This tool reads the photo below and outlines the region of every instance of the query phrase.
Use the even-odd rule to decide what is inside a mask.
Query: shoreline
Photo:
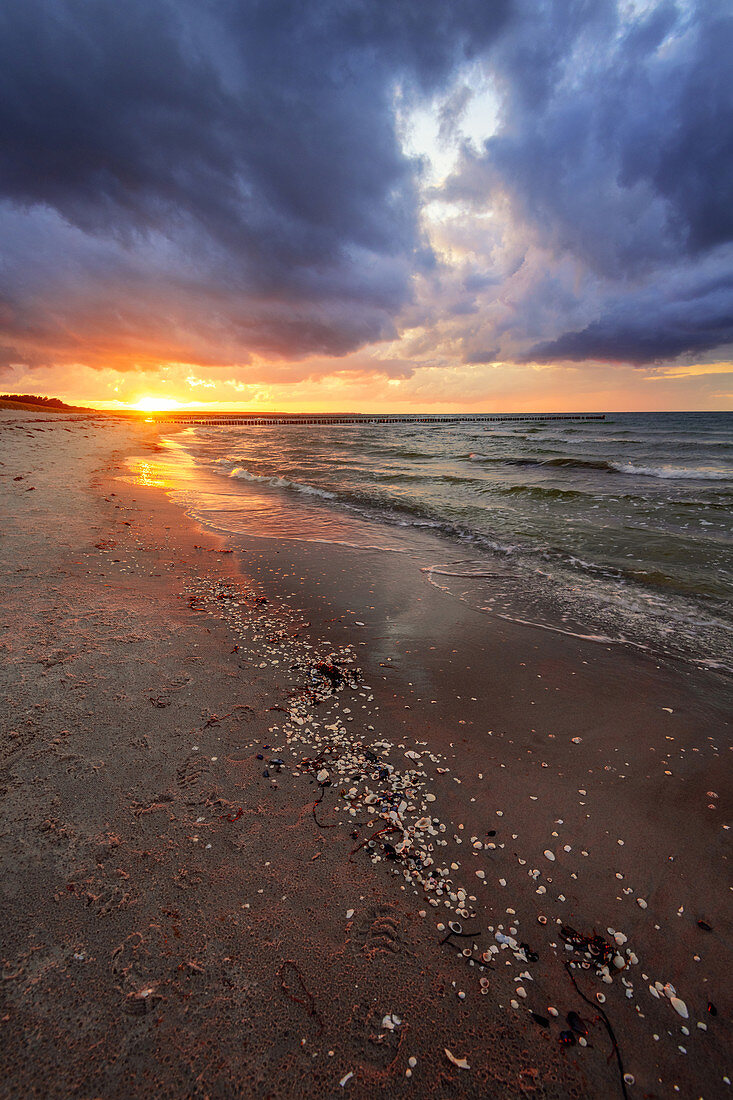
[[[54,530],[70,491],[53,482],[59,439],[25,439],[26,454],[4,449],[3,479],[34,474],[34,520],[18,493],[8,512],[15,522],[2,564],[6,578],[27,562],[3,635],[13,719],[3,749],[8,790],[3,811],[4,1088],[50,1095],[243,1095],[371,1095],[378,1086],[400,1095],[575,1095],[623,1095],[603,1021],[576,993],[563,963],[581,958],[557,937],[563,923],[618,944],[628,968],[609,985],[577,969],[587,995],[602,991],[634,1095],[714,1095],[723,1088],[731,1004],[723,979],[731,958],[721,827],[730,785],[710,770],[729,768],[724,726],[727,686],[645,658],[490,620],[391,561],[366,551],[242,537],[239,548],[185,518],[160,487],[124,482],[124,459],[148,430],[117,426],[112,460],[90,435],[107,427],[71,425],[95,495],[77,489],[78,520]],[[420,865],[384,845],[351,851],[389,821],[410,838]],[[427,844],[469,919],[424,884]],[[690,1021],[647,987],[673,981]],[[588,1029],[569,1046],[558,1041],[572,1011]],[[461,921],[472,936],[440,945],[448,919]],[[413,793],[397,802],[364,800],[396,786]],[[333,684],[317,665],[362,672]],[[344,764],[325,767],[324,748],[335,748]],[[428,842],[415,821],[435,816]],[[466,1071],[448,1060],[445,1049],[472,1066]]]
[[[723,556],[725,492],[718,494],[713,481],[700,481],[701,500],[684,478],[670,481],[660,466],[658,478],[640,476],[653,471],[635,458],[640,477],[618,473],[619,455],[594,459],[600,440],[513,438],[504,434],[483,448],[475,433],[446,441],[440,433],[417,431],[418,442],[403,446],[393,431],[384,445],[378,429],[359,431],[316,429],[310,446],[303,430],[296,445],[286,429],[244,430],[201,432],[191,429],[171,440],[171,481],[185,480],[184,505],[192,498],[190,513],[219,531],[398,549],[419,559],[434,581],[481,610],[547,629],[628,645],[653,656],[679,658],[725,673],[732,673],[729,571]],[[629,511],[635,499],[640,515],[638,526]],[[574,456],[557,457],[565,442]],[[343,477],[337,458],[343,436]],[[514,455],[527,447],[526,460]],[[627,425],[613,429],[628,435]],[[668,540],[661,533],[671,523]]]

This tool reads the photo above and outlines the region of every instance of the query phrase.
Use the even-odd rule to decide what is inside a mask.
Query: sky
[[[733,408],[733,6],[725,0],[169,0],[2,0],[0,27],[0,391],[42,393],[105,407],[150,401],[268,410],[578,411]]]

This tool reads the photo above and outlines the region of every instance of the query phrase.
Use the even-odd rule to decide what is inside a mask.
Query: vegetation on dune
[[[82,411],[95,411],[84,407],[70,405],[57,398],[28,394],[0,394],[1,407],[30,406],[48,410],[77,412]]]

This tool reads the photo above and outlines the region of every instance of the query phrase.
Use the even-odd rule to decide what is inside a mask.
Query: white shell
[[[460,1069],[469,1070],[470,1066],[466,1059],[462,1057],[455,1057],[448,1048],[444,1048],[445,1053],[450,1062],[458,1068]]]

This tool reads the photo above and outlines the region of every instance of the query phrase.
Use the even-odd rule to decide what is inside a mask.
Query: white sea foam
[[[255,474],[242,467],[234,467],[228,477],[263,484],[267,484],[273,487],[292,490],[301,493],[326,499],[335,499],[336,494],[304,483],[295,482],[283,477],[262,475]]]
[[[653,477],[663,479],[698,480],[732,480],[732,472],[708,467],[638,466],[631,463],[623,463],[611,462],[609,465],[620,473],[633,475]]]

